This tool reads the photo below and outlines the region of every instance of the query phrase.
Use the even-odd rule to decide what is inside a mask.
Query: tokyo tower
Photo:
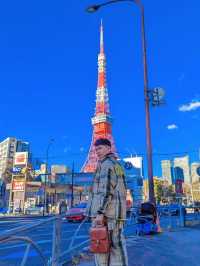
[[[108,93],[106,83],[106,58],[104,52],[103,28],[102,22],[101,21],[100,32],[100,52],[98,56],[98,81],[96,93],[96,103],[95,114],[92,119],[93,131],[92,140],[88,156],[81,170],[83,172],[95,172],[98,160],[95,152],[95,148],[94,144],[97,138],[106,138],[110,140],[112,145],[112,152],[116,154],[116,150],[114,140],[112,134],[112,121],[110,113]]]

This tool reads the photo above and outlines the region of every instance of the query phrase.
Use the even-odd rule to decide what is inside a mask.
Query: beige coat
[[[94,177],[93,182],[92,190],[89,196],[89,199],[86,214],[91,217],[95,217],[99,213],[103,213],[109,220],[120,221],[124,221],[126,218],[126,188],[125,177],[123,169],[119,163],[118,163],[113,154],[109,154],[101,161],[99,161],[96,172]]]

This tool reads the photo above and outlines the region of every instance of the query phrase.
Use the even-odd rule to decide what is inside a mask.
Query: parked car
[[[163,215],[170,215],[175,216],[180,214],[180,205],[178,204],[171,204],[169,205],[165,205],[161,207],[161,206],[157,209],[160,214]],[[186,215],[186,210],[184,206],[182,204],[181,207],[183,210]]]
[[[25,214],[32,215],[41,215],[43,212],[43,207],[41,206],[31,206],[27,208],[26,207]]]
[[[22,208],[20,207],[18,207],[14,209],[14,213],[18,213],[18,214],[22,213]]]
[[[7,213],[8,213],[8,208],[4,207],[1,207],[0,210],[0,214],[4,214],[3,215]]]
[[[85,202],[81,202],[83,203],[78,204],[71,208],[66,212],[65,219],[69,222],[77,222],[75,221],[79,222],[83,221],[85,218],[85,213],[87,205],[87,203]]]
[[[194,202],[194,203],[187,206],[187,208],[188,212],[193,213],[199,213],[200,211],[200,203],[198,202]]]

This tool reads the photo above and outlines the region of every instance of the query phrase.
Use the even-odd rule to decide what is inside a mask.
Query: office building
[[[8,137],[0,143],[0,179],[5,180],[7,180],[8,176],[11,176],[10,171],[10,170],[13,166],[13,159],[15,155],[15,152],[29,152],[29,144],[30,143],[19,140],[15,139],[17,138]]]
[[[200,182],[200,162],[193,162],[191,165],[191,179],[192,183],[195,183]]]
[[[181,181],[187,184],[190,184],[191,182],[190,173],[189,156],[183,156],[185,157],[180,157],[174,158],[174,168],[175,182],[177,182],[177,180],[183,180]]]
[[[5,179],[7,178],[7,170],[11,168],[12,168],[14,155],[16,150],[17,141],[16,138],[7,137],[4,141],[0,142],[0,179],[4,180]]]
[[[170,160],[162,160],[161,163],[162,173],[162,177],[168,181],[168,185],[170,185],[174,183],[173,170],[173,168]]]

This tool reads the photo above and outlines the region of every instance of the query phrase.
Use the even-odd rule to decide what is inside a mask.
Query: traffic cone
[[[160,225],[160,221],[157,213],[156,222],[157,228],[157,232],[160,233],[162,232],[162,229]]]

